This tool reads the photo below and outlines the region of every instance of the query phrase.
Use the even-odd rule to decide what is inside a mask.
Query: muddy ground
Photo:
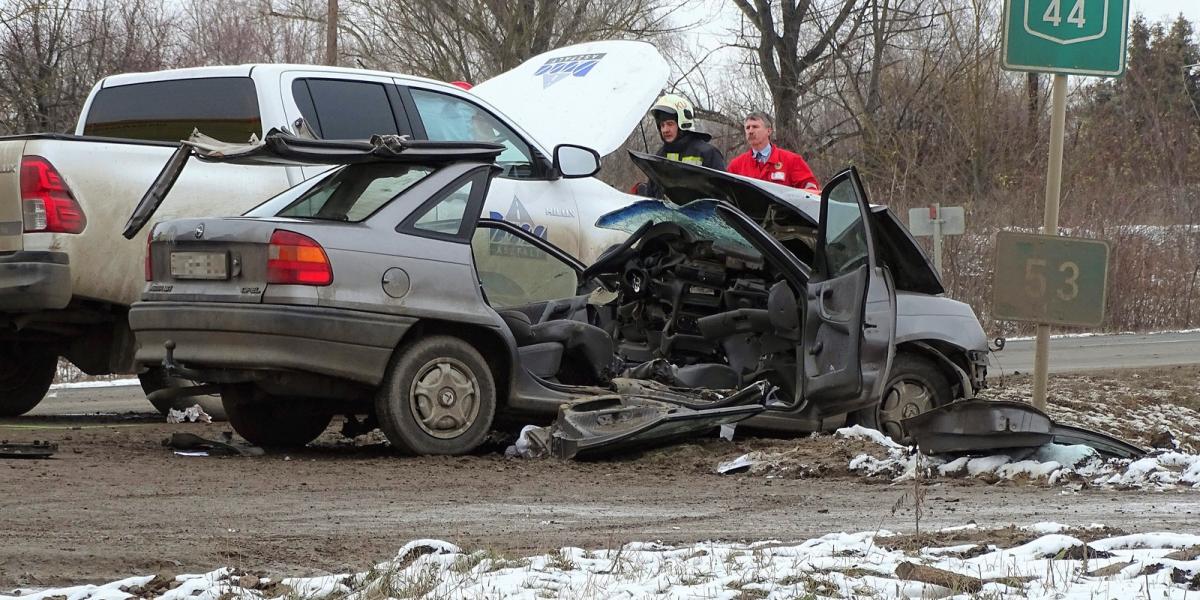
[[[835,438],[704,440],[616,460],[589,463],[504,459],[498,446],[479,456],[452,458],[401,458],[369,437],[350,444],[332,430],[305,451],[252,458],[177,457],[160,442],[177,430],[211,437],[228,428],[224,423],[167,425],[148,411],[135,388],[60,390],[30,416],[0,421],[0,439],[57,441],[61,450],[51,461],[0,460],[0,589],[108,580],[130,574],[197,572],[230,564],[272,575],[307,575],[358,570],[390,556],[409,539],[432,537],[516,556],[567,546],[610,547],[632,540],[666,541],[801,539],[834,531],[888,530],[912,533],[915,523],[911,505],[899,501],[913,485],[861,478],[845,466],[859,452],[879,451],[868,442]],[[927,483],[921,529],[976,522],[986,526],[1054,521],[1080,526],[1099,521],[1129,531],[1168,530],[1200,534],[1200,491],[1147,492],[1083,489],[1074,494],[1059,487],[1023,483],[936,479]],[[1190,418],[1200,406],[1200,366],[1151,371],[1056,377],[1050,391],[1064,412],[1114,424],[1140,443],[1148,443],[1160,421],[1174,425],[1176,437],[1192,443],[1200,433]],[[718,462],[754,450],[791,453],[801,467],[769,477],[750,474],[722,476],[712,472]],[[1019,396],[1029,382],[1009,377],[996,396]],[[76,415],[90,407],[100,407],[118,414]]]

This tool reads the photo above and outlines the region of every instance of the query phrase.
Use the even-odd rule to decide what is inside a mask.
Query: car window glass
[[[417,229],[444,234],[455,235],[460,231],[461,226],[471,194],[475,184],[475,178],[467,181],[434,205],[430,207],[414,221],[412,226]]]
[[[411,93],[418,112],[424,125],[428,139],[436,141],[480,141],[501,144],[506,148],[495,161],[503,170],[502,175],[508,177],[530,177],[534,174],[528,146],[509,128],[481,108],[464,100],[445,94],[413,88]]]
[[[869,254],[867,242],[866,227],[863,221],[858,194],[851,178],[846,178],[828,192],[828,203],[825,219],[826,234],[825,243],[826,274],[830,279],[847,273],[867,263]]]
[[[253,80],[247,77],[220,77],[184,79],[108,87],[98,90],[88,110],[83,133],[89,135],[153,141],[178,142],[189,137],[195,128],[204,134],[226,142],[245,143],[254,135],[262,138],[262,126],[256,89]]]
[[[276,216],[356,222],[362,221],[413,185],[435,170],[432,166],[374,163],[349,166],[323,181],[278,212]]]
[[[577,272],[569,265],[524,239],[499,229],[477,227],[472,238],[472,250],[479,279],[490,305],[497,309],[527,305],[576,295],[578,286]]]
[[[301,96],[296,99],[303,115],[306,102],[311,102],[315,112],[313,120],[305,115],[310,127],[324,139],[367,139],[376,134],[399,134],[394,115],[393,108],[383,84],[370,82],[321,79],[300,80],[305,83],[309,94],[307,98]]]

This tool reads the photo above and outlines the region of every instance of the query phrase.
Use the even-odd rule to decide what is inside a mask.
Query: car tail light
[[[275,230],[271,236],[268,254],[267,273],[267,282],[274,284],[292,284],[322,286],[329,285],[333,280],[332,268],[324,249],[313,239],[295,232],[284,230]]]
[[[58,172],[49,161],[41,156],[24,156],[21,165],[20,182],[25,232],[81,233],[86,226],[86,218],[82,209]]]

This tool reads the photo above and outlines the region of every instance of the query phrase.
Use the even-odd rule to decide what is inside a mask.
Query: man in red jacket
[[[819,191],[820,185],[807,164],[801,156],[773,145],[770,140],[772,132],[772,119],[764,113],[756,112],[747,116],[744,121],[744,131],[747,142],[750,147],[749,151],[736,157],[728,164],[727,171],[733,173],[798,188]]]

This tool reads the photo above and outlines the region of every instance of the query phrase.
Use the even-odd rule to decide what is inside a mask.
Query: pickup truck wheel
[[[393,446],[406,453],[422,455],[460,455],[472,451],[483,442],[490,429],[496,411],[496,393],[493,375],[481,354],[466,341],[448,336],[433,336],[418,341],[398,354],[376,398],[376,406],[380,427]]]
[[[302,447],[317,438],[328,426],[332,419],[333,414],[316,406],[312,401],[286,398],[268,394],[251,384],[235,384],[221,386],[221,397],[229,423],[236,432],[252,444],[265,447]]]
[[[151,404],[162,414],[167,415],[170,409],[183,410],[197,404],[215,420],[227,420],[227,415],[219,394],[204,394],[206,395],[191,396],[166,400],[150,400]],[[148,396],[153,392],[171,387],[185,387],[197,385],[195,381],[168,376],[163,368],[152,368],[138,375],[139,381],[144,393]]]
[[[902,420],[947,404],[953,400],[951,386],[945,375],[930,358],[917,354],[904,352],[897,355],[882,398],[876,406],[860,411],[857,415],[859,424],[879,430],[898,443],[911,444],[911,438],[900,424]]]
[[[45,396],[54,378],[59,358],[52,352],[36,348],[9,346],[0,347],[0,417],[11,417],[21,415],[33,409]]]

